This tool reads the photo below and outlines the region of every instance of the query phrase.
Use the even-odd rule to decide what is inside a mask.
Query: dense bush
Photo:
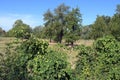
[[[0,79],[3,80],[119,80],[120,78],[120,53],[120,44],[115,38],[111,37],[107,36],[109,37],[105,37],[97,39],[92,47],[87,47],[83,45],[75,47],[74,48],[75,50],[79,50],[78,59],[75,70],[71,70],[68,64],[66,55],[61,51],[58,50],[58,51],[51,48],[48,48],[48,43],[44,41],[37,39],[39,38],[32,37],[27,40],[23,40],[23,41],[18,43],[16,40],[13,45],[15,45],[15,43],[17,47],[12,46],[12,44],[8,44],[8,46],[6,49],[6,54],[4,55],[0,55],[1,58],[2,56],[5,58],[0,59],[1,63],[0,64]],[[66,48],[64,46],[59,44],[58,47],[62,48]]]
[[[96,41],[94,47],[97,51],[98,57],[99,55],[98,60],[98,66],[102,66],[100,68],[100,73],[103,77],[101,78],[106,79],[112,79],[119,80],[120,78],[120,72],[119,74],[120,70],[120,66],[119,68],[120,64],[120,43],[117,41],[112,37],[104,37],[106,38],[99,39]]]
[[[19,43],[17,48],[12,48],[10,46],[8,50],[7,48],[7,52],[6,59],[4,59],[4,63],[2,64],[0,64],[1,73],[0,74],[1,80],[68,80],[72,79],[71,74],[71,72],[69,68],[68,67],[68,63],[66,59],[66,56],[62,53],[48,49],[48,43],[44,41],[42,41],[37,38],[31,37],[33,38],[31,38],[20,43]],[[2,67],[3,64],[3,69]],[[10,50],[12,49],[12,51]]]
[[[77,47],[80,49],[80,53],[78,55],[78,60],[76,65],[76,69],[77,77],[78,75],[79,79],[88,80],[93,80],[94,78],[94,67],[93,66],[95,65],[96,59],[96,55],[94,50],[90,47],[86,47],[83,45],[79,46],[81,47]]]
[[[36,56],[34,59],[29,61],[27,67],[27,68],[29,72],[29,76],[31,80],[54,80],[58,79],[62,80],[62,79],[66,80],[70,79],[70,75],[66,72],[67,64],[66,60],[65,62],[63,57],[63,60],[59,55],[59,53],[55,54],[57,53],[53,51],[49,51],[51,52],[47,52],[50,54],[46,54],[42,56],[40,55]]]
[[[120,66],[119,68],[120,64],[120,43],[117,41],[112,37],[106,37],[98,39],[97,39],[94,44],[93,48],[89,47],[84,47],[86,46],[80,47],[80,52],[78,56],[78,58],[79,58],[77,62],[76,69],[77,75],[78,75],[80,79],[89,80],[119,80],[120,78]]]

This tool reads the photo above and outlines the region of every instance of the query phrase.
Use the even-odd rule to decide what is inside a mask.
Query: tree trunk
[[[75,46],[74,45],[73,41],[72,43],[71,41],[71,47]]]
[[[62,41],[63,34],[63,30],[61,30],[59,36],[59,40],[58,38],[59,41],[57,42],[61,43]]]
[[[52,38],[52,34],[50,37],[50,40],[49,40],[51,44]]]
[[[51,37],[50,39],[50,44],[51,42]]]

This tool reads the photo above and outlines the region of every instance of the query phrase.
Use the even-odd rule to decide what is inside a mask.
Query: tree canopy
[[[29,38],[30,34],[32,31],[32,30],[29,25],[28,25],[22,22],[24,21],[21,20],[16,20],[14,24],[13,23],[13,28],[12,29],[8,31],[8,36],[13,36],[19,38],[26,38],[24,39]]]
[[[80,34],[81,21],[82,23],[81,14],[79,8],[74,8],[70,10],[70,7],[65,5],[66,4],[63,4],[59,5],[56,9],[55,7],[54,12],[52,12],[49,10],[44,14],[45,26],[46,30],[45,28],[46,32],[45,33],[48,37],[48,39],[49,37],[51,42],[51,39],[55,40],[56,42],[60,42],[61,44],[63,37],[68,43],[69,41],[72,45],[78,38],[79,40],[80,35],[79,32]]]

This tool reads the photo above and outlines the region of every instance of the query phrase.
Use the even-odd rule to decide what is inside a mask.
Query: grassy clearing
[[[11,37],[0,37],[0,53],[3,53],[4,55],[5,51],[5,50],[7,46],[7,44],[12,42],[17,38]],[[17,45],[12,45],[15,46]]]
[[[53,49],[54,50],[62,53],[66,53],[67,55],[68,62],[70,63],[72,69],[76,68],[75,67],[75,62],[77,61],[77,57],[76,56],[78,55],[78,51],[74,50],[68,46],[64,46],[63,44],[60,45],[56,43],[49,43],[49,48]],[[5,48],[8,46],[6,44],[14,41],[16,38],[10,37],[0,37],[0,53],[5,53]],[[82,44],[88,46],[92,46],[92,45],[94,41],[95,40],[79,40],[75,42],[75,45],[81,45]]]
[[[95,40],[84,40],[83,39],[76,41],[75,44],[79,45],[92,46],[94,41]]]
[[[48,43],[50,44],[49,47],[56,51],[64,53],[68,54],[67,55],[68,62],[70,63],[72,69],[74,69],[76,64],[75,64],[77,60],[77,57],[76,56],[78,55],[79,51],[74,50],[68,46],[63,46],[61,47],[57,45],[59,44],[53,43]],[[92,46],[92,45],[94,41],[95,40],[79,40],[75,42],[75,45],[79,45]]]
[[[75,67],[75,63],[77,60],[76,55],[77,57],[78,51],[72,50],[74,49],[67,47],[69,46],[64,46],[63,44],[63,47],[62,47],[57,44],[53,44],[51,45],[50,43],[49,48],[51,48],[53,50],[63,53],[67,54],[67,59],[70,64],[72,69],[76,68]]]

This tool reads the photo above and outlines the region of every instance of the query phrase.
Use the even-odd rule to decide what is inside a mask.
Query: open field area
[[[76,57],[78,55],[78,51],[76,51],[72,49],[69,49],[69,47],[68,46],[66,46],[67,48],[64,48],[64,47],[57,46],[58,44],[57,43],[49,43],[49,47],[52,48],[54,50],[60,52],[66,53],[68,57],[68,61],[71,65],[73,69],[75,68],[75,61],[77,61],[77,58]],[[13,37],[0,37],[0,53],[5,53],[5,49],[6,49],[8,43],[10,43],[13,42],[16,38]],[[74,43],[78,45],[82,45],[82,44],[87,46],[92,46],[92,45],[94,41],[93,40],[79,40]],[[47,40],[46,40],[47,41]],[[67,48],[68,48],[68,49]]]
[[[12,37],[0,37],[0,53],[4,53],[8,43],[10,43],[14,41],[16,39]]]

